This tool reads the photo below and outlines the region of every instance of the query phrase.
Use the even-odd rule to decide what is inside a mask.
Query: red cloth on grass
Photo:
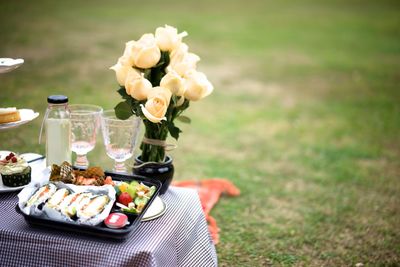
[[[205,179],[207,180],[195,181],[177,181],[173,182],[173,186],[192,188],[197,190],[208,224],[209,231],[215,244],[219,242],[219,229],[215,220],[212,216],[208,215],[213,207],[218,201],[222,193],[226,193],[230,196],[237,196],[240,194],[240,190],[231,182],[225,179]]]

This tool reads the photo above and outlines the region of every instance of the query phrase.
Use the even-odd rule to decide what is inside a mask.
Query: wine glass
[[[74,166],[85,169],[89,166],[89,162],[86,155],[95,148],[96,141],[96,137],[100,124],[100,116],[103,110],[101,107],[95,105],[83,104],[71,104],[69,106],[71,122],[71,141],[72,145],[71,150],[76,153],[77,157]]]
[[[131,116],[129,119],[123,120],[118,119],[115,114],[115,110],[108,110],[102,113],[101,120],[101,125],[103,136],[104,143],[107,155],[115,161],[114,167],[113,171],[121,173],[127,172],[124,162],[128,159],[132,157],[135,147],[137,141],[137,137],[139,132],[141,119],[136,116]]]

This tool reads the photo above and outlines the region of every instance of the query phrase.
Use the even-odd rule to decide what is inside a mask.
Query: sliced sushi
[[[76,215],[77,214],[77,210],[81,209],[82,206],[84,206],[90,202],[92,195],[91,193],[80,193],[80,195],[64,210],[64,214],[70,217],[72,217]]]
[[[56,208],[65,198],[66,197],[70,194],[69,190],[65,188],[61,188],[63,189],[58,189],[51,197],[45,205],[51,208]]]
[[[93,197],[94,196],[90,193],[86,193],[78,200],[80,201],[76,201],[75,209],[74,213],[76,214],[79,211],[89,203]]]
[[[99,195],[92,198],[91,198],[90,202],[85,205],[79,210],[77,214],[79,218],[84,219],[89,219],[99,214],[104,210],[105,206],[109,203],[110,199],[107,195]]]
[[[44,203],[55,193],[57,188],[56,187],[54,184],[49,183],[39,188],[31,197],[27,202],[26,205],[26,207],[37,206]]]
[[[79,203],[83,200],[85,199],[89,199],[90,200],[91,195],[90,193],[86,193],[80,192],[82,193],[75,193],[71,194],[64,198],[64,200],[59,204],[57,208],[60,212],[69,217],[76,215],[76,208]]]

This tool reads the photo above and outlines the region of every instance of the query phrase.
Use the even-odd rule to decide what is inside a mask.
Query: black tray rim
[[[125,239],[131,235],[140,223],[142,218],[150,205],[159,194],[162,185],[160,181],[143,176],[134,174],[128,174],[116,173],[108,171],[104,171],[106,176],[111,176],[114,181],[129,181],[136,180],[150,186],[156,186],[156,190],[140,214],[134,216],[137,217],[132,221],[130,225],[125,228],[119,229],[114,229],[105,227],[101,224],[96,226],[82,225],[70,222],[66,222],[42,217],[41,216],[29,215],[23,213],[17,203],[16,207],[16,211],[24,217],[28,224],[41,227],[48,227],[65,231],[87,234],[92,236],[101,237],[105,237],[113,239]]]

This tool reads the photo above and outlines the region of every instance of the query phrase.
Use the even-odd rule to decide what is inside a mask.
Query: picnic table
[[[216,251],[207,228],[207,224],[203,213],[197,192],[191,189],[171,187],[161,198],[166,202],[167,209],[163,216],[150,221],[142,222],[127,239],[121,241],[47,228],[30,226],[21,215],[16,212],[16,206],[18,202],[17,192],[0,193],[0,266],[7,266],[217,266],[217,258]]]

